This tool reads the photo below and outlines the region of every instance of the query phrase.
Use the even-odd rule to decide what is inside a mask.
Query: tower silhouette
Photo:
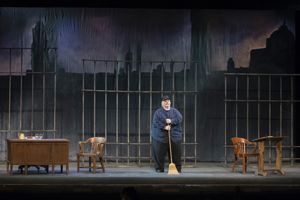
[[[47,48],[48,48],[47,42],[46,33],[44,25],[41,20],[39,20],[34,28],[32,29],[33,41],[31,45],[32,50],[31,51],[31,61],[32,69],[34,72],[53,71],[50,66],[51,66],[49,62],[49,57]]]

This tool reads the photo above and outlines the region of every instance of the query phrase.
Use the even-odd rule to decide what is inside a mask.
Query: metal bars
[[[246,103],[246,136],[248,140],[265,136],[265,135],[272,136],[276,130],[272,130],[272,117],[278,113],[276,111],[272,113],[272,108],[276,109],[276,107],[273,103],[279,103],[279,136],[283,136],[283,121],[290,120],[290,133],[284,133],[284,135],[289,135],[290,145],[283,146],[283,148],[290,148],[290,158],[283,158],[283,160],[290,160],[292,166],[295,159],[296,160],[300,160],[300,158],[294,158],[293,150],[300,147],[300,146],[294,146],[294,103],[299,103],[300,100],[294,100],[294,78],[300,76],[300,74],[266,74],[244,73],[225,73],[225,100],[224,98],[225,106],[225,112],[224,116],[225,122],[225,140],[224,144],[225,150],[225,163],[232,158],[228,157],[227,148],[232,148],[233,146],[228,144],[228,137],[229,133],[228,130],[230,126],[228,126],[230,118],[229,114],[229,103],[231,102],[235,103],[235,137],[241,137],[241,132],[245,132],[239,125],[244,118],[239,116],[242,113]],[[249,103],[256,104],[257,106],[257,130],[250,132],[250,112]],[[267,121],[268,129],[267,134],[261,134],[263,114],[261,109],[265,108],[260,105],[263,103],[267,103],[268,113],[268,123]],[[249,92],[255,91],[255,87],[251,87],[250,78],[257,79],[257,82],[253,81],[253,85],[257,84],[257,99],[251,99]],[[290,119],[285,119],[283,113],[283,103],[290,104]],[[272,156],[272,149],[276,146],[271,146],[271,142],[267,147],[269,154],[269,166],[272,160],[276,160]],[[283,77],[290,79],[290,86],[283,86]],[[283,99],[283,88],[290,93],[287,99]],[[242,84],[240,80],[246,77],[246,89],[241,88]],[[241,99],[239,98],[242,93],[246,91],[246,99]],[[229,96],[229,92],[235,93],[235,98],[233,99],[233,95]],[[262,85],[268,85],[268,88],[262,89]],[[263,99],[262,96],[264,93],[265,97],[267,92],[267,99]],[[279,97],[275,99],[276,93],[279,93]],[[279,88],[272,87],[272,85],[278,85]],[[235,85],[232,80],[235,78]],[[279,82],[275,79],[279,77]],[[264,81],[261,80],[265,77]]]
[[[29,48],[0,48],[1,51],[9,50],[9,60],[7,68],[10,70],[6,71],[1,71],[0,75],[4,77],[8,74],[8,120],[7,118],[8,124],[7,129],[1,130],[0,129],[0,133],[7,133],[7,138],[12,138],[11,133],[16,133],[20,132],[31,133],[31,135],[37,132],[43,132],[43,136],[45,132],[53,132],[53,136],[55,139],[56,125],[56,66],[57,52],[57,48],[45,48],[41,49]],[[29,68],[23,61],[30,58],[24,56],[24,51],[29,50],[33,56],[38,52],[41,53],[45,56],[49,50],[54,50],[54,58],[53,71],[47,71],[46,68],[46,61],[44,58],[42,63],[43,67],[42,66],[43,72],[35,72],[34,69],[24,72],[24,67]],[[54,74],[54,81],[53,89],[54,87],[53,106],[53,130],[45,129],[45,102],[46,80],[46,74]],[[34,92],[38,90],[35,86],[35,82],[36,74],[42,74],[42,117],[41,115],[42,123],[42,129],[34,129],[34,106],[37,100]],[[12,129],[11,126],[12,123],[18,123],[12,120],[12,84],[13,80],[17,80],[19,74],[20,78],[19,95],[19,129]],[[24,81],[30,80],[31,75],[31,94],[30,129],[26,129],[26,127],[23,127],[24,118],[23,114],[24,110],[23,103],[24,105],[24,94],[26,94],[24,90]],[[15,67],[19,68],[17,71],[12,69],[13,64],[12,62],[13,58],[15,63],[20,59],[20,65]],[[20,51],[20,58],[14,59],[14,53],[18,54]],[[5,68],[4,64],[1,68]]]
[[[175,105],[175,94],[183,94],[183,152],[183,165],[185,166],[186,159],[194,159],[195,165],[196,167],[196,149],[197,145],[196,138],[196,127],[197,113],[196,109],[197,99],[197,64],[195,68],[194,83],[194,90],[186,91],[187,64],[193,63],[192,62],[182,61],[171,62],[173,63],[179,63],[183,64],[183,90],[176,90],[175,83],[175,70],[172,70],[171,76],[172,80],[171,91],[164,91],[165,77],[164,79],[165,72],[164,65],[170,62],[160,61],[126,61],[104,60],[97,60],[83,59],[83,83],[82,94],[83,100],[82,123],[82,135],[84,140],[85,131],[86,129],[84,116],[85,104],[89,105],[84,101],[86,92],[93,92],[94,94],[93,104],[88,104],[94,106],[94,123],[96,116],[96,93],[102,93],[104,96],[104,136],[107,140],[104,154],[106,162],[113,159],[117,165],[123,165],[119,161],[122,159],[127,159],[127,165],[134,159],[136,159],[137,165],[141,165],[141,160],[149,160],[150,164],[152,163],[152,139],[150,135],[152,123],[153,107],[153,94],[160,94],[160,96],[166,93],[172,94],[172,101]],[[186,113],[186,93],[194,94],[194,131],[193,142],[186,142],[186,127],[185,123]],[[105,74],[104,85],[104,89],[98,89],[96,86],[99,79],[96,79],[96,71],[94,67],[93,73],[94,80],[93,89],[87,87],[85,83],[85,76],[88,76],[84,69],[88,66],[87,62],[93,62],[95,68],[96,63],[100,63],[99,67],[106,70],[100,73]],[[142,140],[141,121],[144,115],[142,111],[142,94],[149,94],[149,119],[149,136],[149,142],[145,142]],[[108,139],[112,136],[112,133],[108,133],[108,93],[115,94],[116,103],[115,104],[115,142]],[[119,122],[120,124],[119,117],[121,119],[123,115],[119,113],[119,109],[124,103],[119,105],[120,98],[122,98],[124,93],[128,94],[124,96],[127,100],[126,119],[127,126],[126,133],[126,143],[119,141],[119,137],[122,137],[122,129],[120,133]],[[131,142],[130,138],[131,134],[130,126],[133,122],[131,121],[135,108],[130,106],[132,101],[137,100],[137,115],[136,113],[137,122],[135,125],[137,128],[135,137],[137,142]],[[153,64],[157,63],[161,65],[160,74],[160,90],[153,90]],[[119,73],[120,70],[119,65],[125,62],[125,71],[127,79],[127,89],[123,90],[119,88],[119,81],[123,80]],[[108,64],[113,64],[115,67],[114,82],[115,89],[108,89]],[[149,65],[150,71],[143,74],[149,76],[149,90],[142,89],[142,65]],[[136,86],[129,83],[135,78],[133,74],[130,70],[133,62],[137,62],[136,76],[138,79],[138,85],[137,90],[131,90],[131,88]],[[187,155],[186,148],[187,145],[194,145],[194,155]],[[137,146],[135,154],[136,156],[130,155],[131,151],[130,146],[133,145]],[[110,145],[115,145],[115,156],[111,155],[113,153],[108,151]],[[149,153],[145,153],[142,149],[142,146],[149,146]],[[100,135],[96,132],[97,126],[95,123],[93,127],[94,136]],[[126,151],[119,153],[122,149],[119,145],[127,145]],[[131,94],[138,94],[137,98],[130,97]],[[105,64],[105,68],[101,66]],[[149,154],[149,156],[145,156],[145,154]]]
[[[130,75],[129,66],[127,69],[127,124],[131,123],[130,122],[130,97],[129,93],[130,87]],[[127,164],[129,164],[130,160],[129,162],[130,150],[130,138],[129,140],[130,134],[130,130],[128,125],[127,128],[127,144],[128,142],[127,149],[127,154],[128,158],[127,160]],[[129,63],[126,64],[129,65]]]

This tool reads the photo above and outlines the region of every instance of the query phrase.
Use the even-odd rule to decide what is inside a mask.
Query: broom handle
[[[170,151],[171,163],[173,163],[172,160],[172,155],[171,142],[170,134],[170,130],[168,130],[169,142]]]

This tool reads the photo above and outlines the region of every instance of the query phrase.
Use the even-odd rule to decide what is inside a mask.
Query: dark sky
[[[0,8],[0,47],[30,47],[32,42],[32,29],[40,19],[44,23],[47,33],[47,38],[51,47],[58,47],[58,66],[64,68],[68,72],[82,72],[82,59],[93,59],[124,60],[126,53],[130,50],[136,59],[136,47],[139,42],[142,46],[142,61],[168,61],[172,60],[183,61],[190,61],[191,34],[190,9],[164,9],[96,8],[65,7],[25,8]],[[284,18],[289,29],[295,34],[294,11],[284,12],[273,11],[229,10],[205,10],[208,20],[208,45],[209,69],[214,70],[225,70],[228,57],[233,57],[237,67],[248,67],[250,50],[265,47],[265,42],[268,37],[283,24]],[[9,61],[7,56],[8,50],[0,50],[1,71],[8,71]],[[14,53],[14,59],[13,70],[17,70],[20,58],[20,53]],[[23,59],[25,70],[30,68],[30,55]],[[147,72],[150,69],[142,69]],[[98,71],[104,70],[99,67]]]
[[[225,70],[228,58],[232,57],[234,59],[236,67],[249,67],[250,55],[250,50],[255,49],[266,48],[266,39],[269,38],[274,31],[278,30],[281,25],[285,22],[290,31],[295,35],[295,30],[294,11],[278,11],[234,10],[210,10],[206,11],[209,19],[208,32],[208,43],[209,45],[208,50],[210,61],[211,61],[210,66],[211,70]]]

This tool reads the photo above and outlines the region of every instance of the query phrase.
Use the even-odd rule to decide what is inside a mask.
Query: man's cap
[[[162,97],[162,101],[169,100],[170,100],[169,96],[167,95],[165,95]]]

